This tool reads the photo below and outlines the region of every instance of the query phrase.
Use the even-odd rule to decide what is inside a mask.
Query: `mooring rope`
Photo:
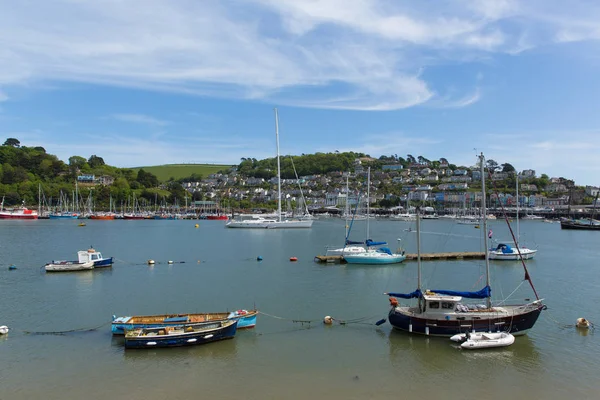
[[[94,327],[88,327],[68,330],[60,331],[23,331],[24,334],[37,335],[63,335],[68,333],[79,332],[88,332],[97,330],[108,324],[109,324],[113,321],[109,321]]]
[[[371,325],[371,323],[366,323],[365,321],[379,317],[376,315],[374,316],[367,316],[351,319],[347,319],[347,320],[335,318],[331,317],[331,320],[337,322],[341,325],[354,324],[366,324]],[[264,311],[259,311],[259,313],[276,319],[290,321],[294,323],[310,324],[322,321],[321,319],[305,320],[296,319],[288,318],[277,316],[263,312]]]

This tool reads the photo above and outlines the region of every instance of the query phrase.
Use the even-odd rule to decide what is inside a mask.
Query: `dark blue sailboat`
[[[205,344],[211,342],[227,339],[231,339],[235,336],[237,328],[237,320],[227,320],[223,321],[210,322],[195,324],[190,324],[179,327],[142,328],[125,331],[125,348],[132,348],[178,347]]]
[[[489,274],[489,255],[486,251],[486,286],[481,290],[474,292],[443,290],[432,290],[422,291],[421,282],[420,237],[420,218],[417,212],[418,283],[417,288],[413,293],[386,293],[389,297],[391,308],[388,315],[389,321],[394,328],[411,333],[439,336],[451,336],[469,331],[475,332],[506,331],[518,336],[524,334],[534,326],[540,314],[546,307],[539,298],[531,281],[527,268],[523,262],[525,278],[530,284],[536,297],[535,301],[525,304],[493,306],[491,299],[491,288]],[[482,183],[483,234],[486,249],[488,248],[485,187],[484,158],[482,153],[480,160]],[[398,299],[419,299],[416,306],[403,306],[399,304]],[[485,299],[487,304],[462,303],[462,298],[473,299]]]

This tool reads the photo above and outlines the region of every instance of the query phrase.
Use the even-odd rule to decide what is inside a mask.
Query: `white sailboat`
[[[519,194],[518,190],[519,184],[519,176],[517,173],[516,178],[516,196],[517,200],[516,211],[516,226],[517,228],[516,243],[512,246],[506,242],[497,244],[497,246],[490,248],[488,252],[490,260],[507,260],[514,261],[522,259],[532,259],[538,251],[534,249],[530,249],[519,244],[520,239],[519,216]]]
[[[411,333],[436,336],[451,336],[467,332],[478,332],[503,331],[516,335],[526,334],[535,324],[540,314],[546,307],[536,292],[527,269],[524,263],[525,279],[529,282],[537,300],[524,304],[506,304],[504,300],[501,304],[493,305],[491,297],[489,257],[487,251],[485,256],[486,278],[486,284],[484,288],[475,292],[445,290],[423,290],[421,279],[420,218],[417,218],[417,289],[410,293],[386,293],[389,297],[391,308],[388,315],[389,322],[396,329]],[[484,158],[482,153],[480,157],[480,162],[482,185],[482,219],[484,238],[484,248],[488,249],[487,223],[485,202],[486,198],[485,187]],[[417,305],[401,305],[397,299],[414,299],[418,299]],[[485,304],[467,303],[462,302],[463,298],[472,299],[485,299]]]
[[[343,256],[347,254],[354,254],[367,252],[364,246],[364,242],[356,243],[349,241],[349,235],[351,224],[355,221],[356,213],[351,214],[349,204],[349,176],[347,173],[346,178],[346,197],[344,214],[345,222],[345,236],[344,234],[345,243],[343,247],[339,248],[327,248],[326,256]],[[358,202],[357,207],[358,209]]]
[[[282,219],[282,213],[281,200],[282,196],[281,189],[281,171],[280,162],[279,139],[279,131],[278,112],[276,107],[275,110],[276,139],[277,149],[277,172],[278,194],[278,201],[277,218],[261,218],[243,219],[237,220],[233,219],[227,222],[225,226],[229,228],[272,229],[310,228],[312,227],[313,221],[312,219]]]
[[[370,223],[370,166],[368,170],[367,189],[367,238],[365,242],[366,247],[366,251],[360,252],[360,251],[350,253],[346,251],[343,255],[343,259],[350,264],[362,264],[375,265],[400,263],[405,260],[406,256],[403,254],[392,253],[391,250],[385,247],[378,247],[388,244],[385,242],[375,242],[370,239],[369,225]]]

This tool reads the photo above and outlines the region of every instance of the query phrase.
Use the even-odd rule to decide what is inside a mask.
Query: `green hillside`
[[[132,168],[130,168],[136,172],[142,168],[145,172],[149,172],[155,175],[161,182],[165,182],[172,178],[179,179],[189,177],[193,174],[200,175],[205,178],[209,175],[221,171],[228,171],[233,166],[229,165],[206,164],[167,164],[169,165],[151,166],[147,166]]]

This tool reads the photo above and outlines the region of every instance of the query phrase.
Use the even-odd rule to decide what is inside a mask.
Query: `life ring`
[[[397,307],[399,303],[398,304],[398,300],[394,297],[390,297],[389,300],[391,306],[393,307]]]

